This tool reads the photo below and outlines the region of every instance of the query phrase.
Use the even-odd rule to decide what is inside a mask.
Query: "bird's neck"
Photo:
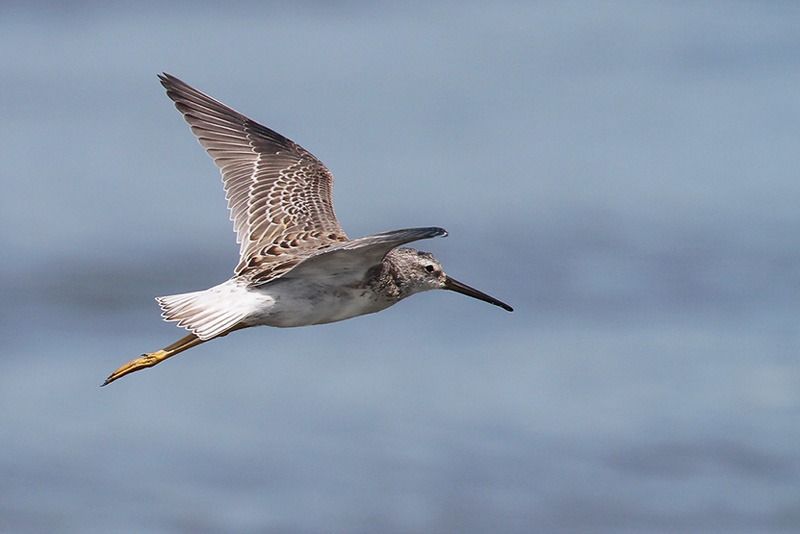
[[[371,283],[380,294],[384,295],[387,299],[396,301],[405,298],[413,293],[413,285],[410,278],[404,272],[390,251],[380,265],[376,267],[371,277]]]

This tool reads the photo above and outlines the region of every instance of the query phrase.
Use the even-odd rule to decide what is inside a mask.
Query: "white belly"
[[[292,327],[326,323],[338,321],[365,314],[377,312],[394,303],[374,293],[367,288],[340,286],[328,286],[296,280],[277,280],[265,286],[247,290],[263,296],[265,305],[248,317],[244,322],[250,325],[267,325],[279,327]]]

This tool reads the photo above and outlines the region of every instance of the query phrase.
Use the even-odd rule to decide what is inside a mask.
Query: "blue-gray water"
[[[0,532],[675,532],[772,532],[800,530],[800,209],[800,10],[793,3],[420,3],[403,6],[357,2],[321,3],[138,5],[4,3],[0,10],[1,211]],[[421,294],[377,315],[321,327],[240,331],[100,390],[101,379],[125,360],[178,339],[180,331],[161,321],[152,296],[204,288],[230,276],[236,252],[218,174],[156,82],[156,72],[169,71],[305,145],[337,175],[336,209],[351,237],[407,226],[444,225],[451,237],[423,243],[453,275],[516,306],[513,314],[448,292]]]

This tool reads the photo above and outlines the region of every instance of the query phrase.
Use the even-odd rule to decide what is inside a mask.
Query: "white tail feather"
[[[162,317],[168,321],[176,321],[178,326],[185,328],[203,340],[208,340],[226,332],[247,316],[250,312],[249,299],[242,299],[246,294],[246,290],[237,284],[228,281],[217,286],[201,291],[159,297],[155,298],[162,310]]]

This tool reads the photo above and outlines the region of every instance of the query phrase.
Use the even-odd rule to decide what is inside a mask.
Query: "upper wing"
[[[413,241],[447,235],[446,230],[436,227],[426,227],[397,230],[373,235],[349,241],[315,253],[307,258],[298,260],[296,264],[279,273],[271,272],[255,276],[252,280],[253,284],[263,285],[278,278],[284,279],[299,278],[308,279],[337,278],[340,284],[350,282],[355,283],[364,280],[369,270],[381,264],[387,253],[394,248]]]
[[[171,75],[164,73],[158,78],[202,145],[220,168],[230,212],[240,249],[240,260],[235,270],[236,275],[257,266],[285,261],[293,248],[310,250],[348,240],[335,215],[332,202],[333,175],[315,156],[294,142],[246,117]]]

